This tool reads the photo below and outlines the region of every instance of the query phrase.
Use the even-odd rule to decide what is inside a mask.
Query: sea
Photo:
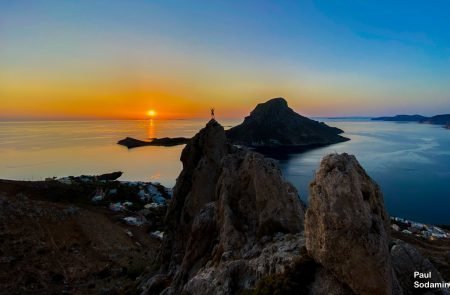
[[[22,180],[43,180],[48,177],[60,177],[72,175],[94,175],[116,171],[124,171],[120,180],[158,182],[169,187],[173,186],[182,167],[179,159],[183,146],[167,147],[144,147],[131,149],[118,145],[117,141],[128,136],[144,140],[157,137],[191,137],[207,124],[207,120],[151,120],[78,121],[44,121],[0,122],[0,178]],[[415,123],[373,121],[363,118],[343,118],[337,119],[317,118],[327,124],[345,130],[344,136],[352,140],[296,154],[269,155],[277,160],[285,178],[297,188],[302,199],[308,201],[308,186],[324,155],[331,153],[347,153],[355,155],[367,172],[380,186],[383,192],[386,206],[391,216],[397,216],[420,222],[439,224],[450,224],[450,131],[441,126]],[[240,120],[222,120],[218,120],[226,129],[241,123]]]

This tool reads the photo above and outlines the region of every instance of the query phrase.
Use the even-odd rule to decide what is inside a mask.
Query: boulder
[[[370,178],[359,164],[355,157],[344,153],[327,155],[322,161],[313,181],[310,185],[310,199],[305,221],[306,246],[309,253],[314,259],[332,273],[338,280],[347,285],[357,294],[377,295],[388,294],[394,294],[394,290],[397,283],[392,271],[392,265],[389,253],[389,218],[384,207],[382,194],[377,184]]]

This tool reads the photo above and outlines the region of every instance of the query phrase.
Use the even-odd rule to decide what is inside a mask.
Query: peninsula
[[[145,146],[164,146],[168,147],[172,146],[181,145],[188,143],[190,139],[188,138],[181,137],[171,138],[167,137],[163,138],[155,138],[151,141],[144,141],[129,137],[126,137],[126,138],[118,141],[117,144],[125,146],[129,149]]]

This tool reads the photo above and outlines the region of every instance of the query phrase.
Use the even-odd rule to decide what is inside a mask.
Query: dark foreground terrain
[[[161,228],[161,221],[165,212],[165,207],[153,208],[153,212],[146,212],[139,208],[144,203],[138,198],[139,188],[121,184],[117,181],[83,182],[74,181],[70,184],[65,184],[55,180],[35,182],[0,180],[0,294],[135,294],[137,278],[145,271],[151,271],[154,259],[160,244],[160,239],[151,233]],[[98,203],[93,203],[91,199],[98,187],[113,187],[111,191],[117,190],[117,195],[107,197]],[[115,212],[108,208],[109,202],[117,203],[121,200],[132,200],[135,207]],[[149,220],[140,226],[128,224],[122,219],[127,216],[139,216],[142,212]]]

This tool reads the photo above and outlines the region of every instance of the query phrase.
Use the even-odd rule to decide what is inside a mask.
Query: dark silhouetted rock
[[[384,208],[383,199],[381,192],[378,186],[366,173],[354,157],[347,154],[332,154],[327,156],[322,160],[319,170],[310,186],[310,198],[305,220],[306,247],[311,256],[333,274],[337,279],[346,284],[357,294],[392,294],[396,284],[396,280],[393,274],[389,252],[389,218]]]
[[[450,114],[445,114],[441,115],[438,115],[428,118],[421,120],[421,123],[435,124],[438,125],[445,125],[450,124]]]
[[[133,148],[147,146],[167,146],[167,147],[186,144],[191,140],[188,138],[181,137],[171,138],[166,137],[164,138],[156,138],[149,142],[136,139],[128,137],[126,137],[126,138],[119,141],[117,143],[121,145],[125,146],[130,149]]]
[[[117,179],[121,177],[123,173],[123,172],[118,171],[120,172],[116,172],[108,173],[96,176],[97,180],[99,180],[112,181]]]
[[[349,139],[339,136],[343,131],[337,128],[328,126],[324,123],[318,122],[305,117],[298,114],[288,107],[286,100],[282,98],[274,98],[264,103],[258,104],[248,117],[246,117],[243,123],[228,130],[227,135],[231,142],[238,145],[254,147],[289,148],[293,150],[297,147],[302,149],[306,146],[315,146],[326,145],[346,141]]]

